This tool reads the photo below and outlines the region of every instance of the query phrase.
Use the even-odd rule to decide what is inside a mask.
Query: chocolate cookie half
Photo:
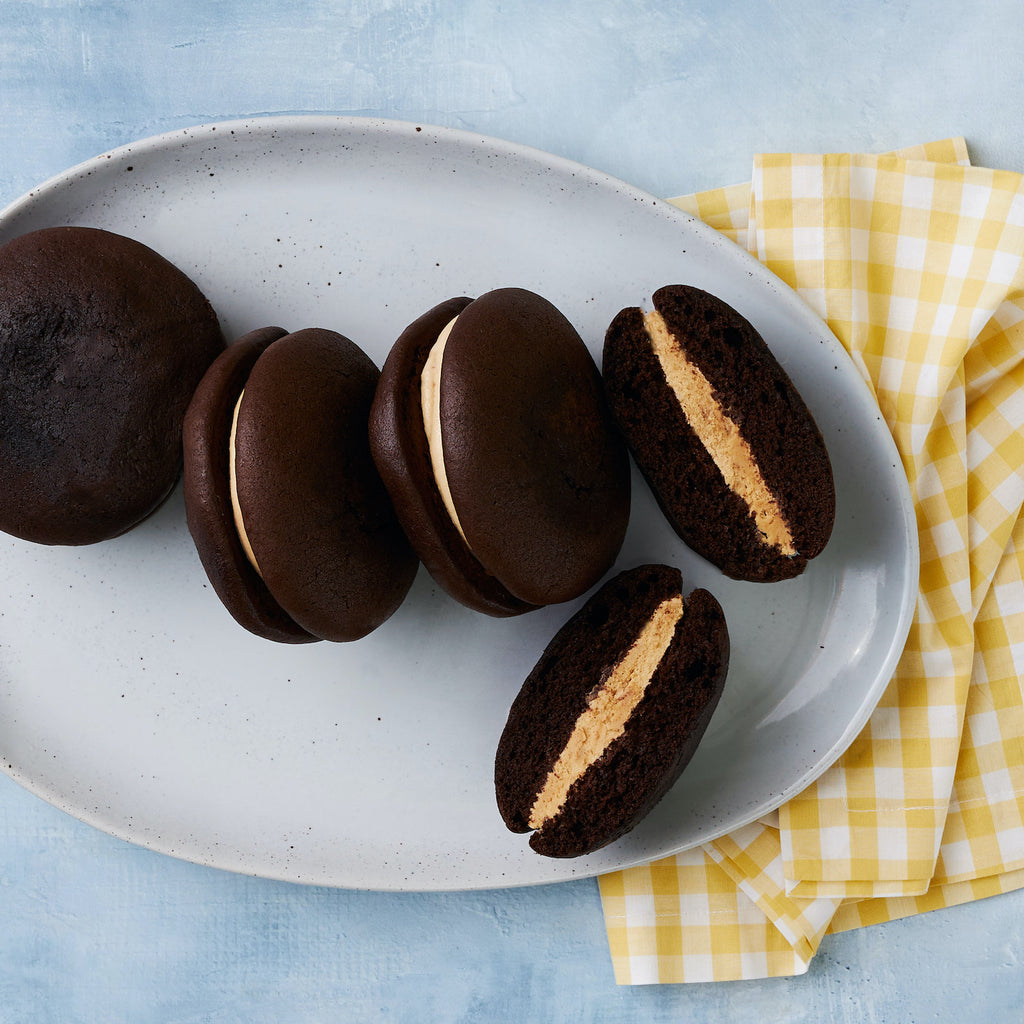
[[[371,444],[375,459],[414,549],[435,578],[462,604],[493,615],[511,615],[578,596],[596,582],[612,564],[624,537],[629,511],[629,460],[608,413],[597,368],[574,327],[549,301],[524,289],[502,288],[477,298],[453,298],[428,311],[402,333],[385,362],[370,419]]]
[[[368,634],[397,609],[412,583],[417,565],[368,450],[367,419],[379,373],[369,357],[350,340],[332,331],[311,328],[290,334],[273,327],[252,332],[230,346],[204,377],[186,414],[184,487],[187,519],[200,559],[215,590],[235,620],[255,634],[278,642],[349,641]]]
[[[57,226],[20,236],[0,248],[0,529],[23,539],[46,544],[86,544],[111,538],[132,528],[156,509],[171,491],[180,474],[182,417],[203,372],[225,347],[215,312],[196,285],[182,272],[143,243],[101,229]]]
[[[728,668],[729,637],[722,609],[710,593],[697,589],[684,598],[680,571],[664,565],[645,565],[622,573],[605,584],[551,640],[513,703],[495,755],[496,804],[510,831],[533,832],[529,845],[541,855],[573,858],[595,851],[629,832],[671,787],[693,755],[720,699]]]
[[[609,401],[638,465],[672,526],[688,545],[734,579],[774,582],[799,575],[827,544],[835,517],[835,496],[831,464],[821,433],[795,387],[755,328],[727,303],[697,288],[679,285],[663,287],[653,294],[654,311],[626,308],[614,318],[605,337],[603,374]]]

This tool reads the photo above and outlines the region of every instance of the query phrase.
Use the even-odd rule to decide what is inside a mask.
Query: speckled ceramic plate
[[[676,540],[637,476],[631,525],[617,569],[654,559],[680,565],[688,585],[710,588],[725,608],[734,645],[726,693],[695,759],[671,793],[632,834],[591,857],[566,862],[541,859],[501,824],[492,796],[492,758],[509,704],[542,648],[577,605],[549,608],[512,620],[491,620],[455,605],[422,570],[404,607],[376,633],[352,645],[279,646],[253,638],[233,623],[208,586],[186,530],[179,493],[151,520],[121,539],[81,549],[51,549],[0,539],[0,752],[5,771],[43,798],[108,832],[173,855],[237,871],[304,882],[379,889],[456,889],[546,882],[597,873],[693,846],[765,814],[817,777],[853,740],[883,691],[906,637],[916,594],[918,546],[907,486],[894,445],[863,382],[834,337],[791,291],[740,250],[672,206],[593,170],[507,143],[428,126],[332,117],[294,117],[208,125],[138,142],[78,166],[27,194],[0,214],[0,242],[37,227],[70,223],[105,227],[146,241],[189,273],[211,299],[230,337],[261,325],[333,327],[354,339],[380,364],[403,326],[441,299],[507,285],[530,287],[556,302],[599,356],[604,330],[621,306],[644,303],[662,284],[689,281],[736,305],[760,329],[808,401],[827,441],[837,477],[838,518],[830,545],[801,578],[777,585],[745,584],[727,580]]]

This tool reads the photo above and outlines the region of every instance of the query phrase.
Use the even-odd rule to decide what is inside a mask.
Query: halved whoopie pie
[[[694,550],[735,579],[773,582],[796,576],[825,548],[835,518],[835,495],[831,465],[822,435],[801,396],[759,333],[742,315],[719,298],[694,287],[675,285],[656,290],[650,313],[634,307],[622,310],[611,323],[605,338],[602,371],[610,405],[637,463],[674,530]]]
[[[729,636],[722,608],[711,594],[700,588],[684,597],[679,570],[663,565],[644,565],[622,573],[605,583],[552,639],[516,696],[498,745],[494,766],[497,806],[509,830],[532,833],[529,844],[537,853],[554,857],[574,857],[593,852],[628,833],[671,787],[692,757],[719,701],[728,669]]]

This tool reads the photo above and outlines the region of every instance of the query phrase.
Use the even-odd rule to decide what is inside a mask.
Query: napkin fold
[[[1024,176],[970,165],[964,139],[956,138],[885,154],[768,154],[755,157],[752,182],[671,200],[743,246],[794,288],[834,331],[871,389],[902,457],[916,511],[922,553],[917,611],[896,673],[864,730],[834,766],[776,813],[698,849],[601,877],[600,888],[616,981],[621,984],[751,979],[805,973],[824,935],[1024,887],[1024,309]]]

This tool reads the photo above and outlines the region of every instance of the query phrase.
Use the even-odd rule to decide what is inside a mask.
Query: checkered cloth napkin
[[[866,728],[843,757],[818,781],[774,814],[700,848],[599,879],[616,980],[621,984],[747,979],[804,973],[825,934],[1024,888],[1024,391],[1024,176],[970,166],[962,138],[884,155],[764,155],[755,160],[752,183],[672,200],[745,247],[796,290],[835,332],[872,390],[901,454],[917,513],[921,547],[920,589],[914,622],[896,673]]]

